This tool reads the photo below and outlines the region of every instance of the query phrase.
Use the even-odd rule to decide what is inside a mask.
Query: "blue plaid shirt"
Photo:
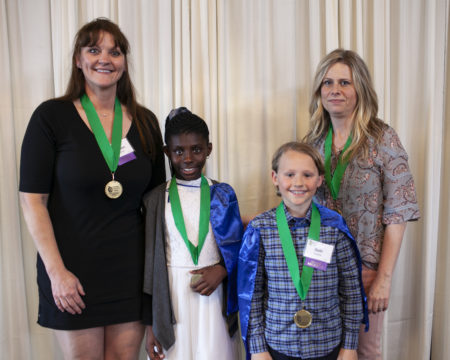
[[[328,226],[320,226],[320,241],[334,246],[332,260],[325,271],[315,270],[307,296],[303,303],[300,298],[291,279],[280,241],[276,221],[276,209],[272,209],[254,218],[249,226],[259,231],[260,237],[259,255],[253,296],[251,302],[247,339],[250,353],[268,352],[268,346],[286,355],[305,359],[325,356],[338,346],[348,349],[357,349],[359,329],[363,315],[357,256],[349,238],[337,228]],[[311,207],[304,218],[295,218],[284,208],[301,269],[303,262],[303,253],[310,225]],[[304,330],[296,326],[293,320],[294,314],[303,307],[312,314],[312,325]]]

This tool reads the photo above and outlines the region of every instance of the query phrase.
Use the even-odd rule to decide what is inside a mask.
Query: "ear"
[[[81,69],[81,64],[79,56],[77,56],[76,59],[76,64],[77,68]]]
[[[324,175],[320,175],[318,179],[317,186],[318,187],[320,187],[322,184],[324,179]]]
[[[272,181],[275,186],[276,186],[280,185],[278,183],[278,178],[277,173],[273,170],[272,169],[271,178],[272,176]]]
[[[169,152],[169,148],[166,144],[163,148],[163,150],[166,156],[170,159]]]
[[[212,143],[208,143],[207,148],[207,156],[209,156],[212,151]]]

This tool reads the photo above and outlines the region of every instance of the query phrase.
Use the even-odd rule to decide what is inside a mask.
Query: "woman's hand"
[[[152,330],[152,326],[147,326],[146,347],[146,349],[147,353],[151,360],[156,360],[165,358],[162,347],[158,340],[156,339]]]
[[[191,271],[191,274],[200,274],[201,278],[193,284],[191,284],[191,288],[196,292],[200,293],[201,295],[208,296],[212,294],[227,275],[226,269],[220,264],[215,264],[217,265],[210,266],[200,269]]]
[[[53,297],[56,305],[61,312],[67,311],[71,314],[81,314],[83,309],[85,309],[85,305],[81,297],[85,295],[82,285],[76,276],[66,269],[62,269],[49,275],[51,281]]]
[[[367,295],[368,311],[371,313],[375,313],[387,310],[389,302],[390,295],[391,281],[391,277],[384,276],[378,272],[369,289]]]
[[[272,358],[269,352],[263,352],[261,353],[255,353],[251,355],[251,360],[272,360]]]
[[[358,359],[357,352],[356,350],[347,349],[341,348],[337,358],[337,360],[356,360]]]

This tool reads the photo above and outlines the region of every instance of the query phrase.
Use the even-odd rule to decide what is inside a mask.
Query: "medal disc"
[[[200,274],[193,274],[191,277],[190,284],[191,286],[195,286],[195,285],[202,277],[202,275]]]
[[[114,199],[120,197],[123,191],[122,185],[118,181],[114,180],[112,180],[108,182],[105,187],[105,193],[109,198]]]
[[[294,316],[294,321],[296,325],[300,328],[306,328],[310,326],[312,322],[312,314],[307,311],[303,309],[298,311],[297,311]]]

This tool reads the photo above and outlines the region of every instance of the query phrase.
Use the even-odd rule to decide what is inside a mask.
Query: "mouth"
[[[184,168],[186,169],[182,169],[182,172],[186,174],[191,174],[196,172],[196,168]]]
[[[303,196],[303,195],[307,194],[308,191],[304,190],[290,190],[290,194],[291,193],[296,196]]]
[[[95,69],[95,71],[99,73],[103,73],[107,74],[112,73],[112,70],[104,69]]]

